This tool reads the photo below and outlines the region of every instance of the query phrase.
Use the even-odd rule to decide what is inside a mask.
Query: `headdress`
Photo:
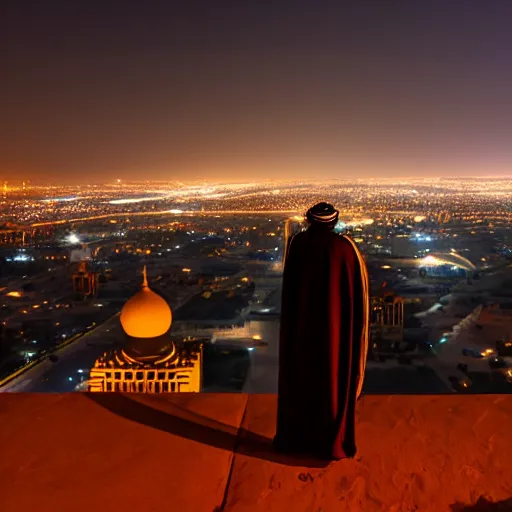
[[[339,215],[339,211],[335,209],[333,205],[325,202],[322,202],[315,205],[308,210],[306,214],[306,217],[310,224],[318,225],[327,227],[332,229],[337,224]]]

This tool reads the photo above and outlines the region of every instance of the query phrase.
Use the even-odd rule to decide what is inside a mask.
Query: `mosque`
[[[201,392],[202,380],[202,340],[186,338],[173,339],[170,335],[172,320],[171,308],[163,298],[149,288],[145,266],[142,288],[124,306],[120,315],[120,322],[125,337],[123,348],[106,353],[95,361],[94,367],[90,371],[88,390],[92,392],[128,392],[151,393]]]

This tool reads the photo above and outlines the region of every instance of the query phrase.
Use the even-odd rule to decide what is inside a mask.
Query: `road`
[[[59,359],[55,362],[46,360],[23,374],[0,390],[4,392],[71,392],[82,379],[87,378],[89,369],[93,366],[95,360],[104,352],[119,345],[122,339],[118,316],[116,315],[106,322],[69,345],[55,353]]]
[[[469,385],[468,377],[460,370],[456,367],[460,363],[466,363],[471,368],[481,373],[490,374],[490,370],[488,358],[479,359],[468,356],[464,356],[462,352],[464,348],[473,346],[472,339],[474,332],[474,326],[478,319],[481,307],[477,307],[471,313],[461,320],[450,330],[449,334],[442,335],[440,343],[433,346],[438,356],[429,360],[428,364],[446,383],[451,382],[451,379],[455,378],[462,382],[467,381]],[[490,342],[488,341],[479,348],[482,350],[489,348]]]
[[[299,213],[295,210],[260,210],[256,211],[250,210],[213,210],[209,211],[197,210],[172,210],[146,211],[141,212],[133,211],[104,214],[93,216],[70,219],[68,220],[64,219],[34,223],[29,226],[33,228],[54,225],[59,225],[73,223],[85,222],[116,217],[128,217],[169,215],[178,216],[201,216],[240,215],[290,215]]]

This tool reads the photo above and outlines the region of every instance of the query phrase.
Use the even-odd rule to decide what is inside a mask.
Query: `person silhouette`
[[[284,268],[280,333],[277,430],[273,443],[276,450],[284,453],[301,454],[333,460],[354,456],[356,452],[355,435],[355,404],[362,390],[369,339],[369,281],[365,262],[355,243],[349,237],[336,234],[333,230],[338,221],[339,212],[329,203],[318,203],[307,211],[308,229],[295,235],[291,241]]]

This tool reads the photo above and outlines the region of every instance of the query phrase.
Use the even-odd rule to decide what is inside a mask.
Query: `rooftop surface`
[[[2,454],[0,458],[0,508],[1,512],[110,511],[272,511],[353,512],[357,511],[420,512],[512,510],[512,397],[503,395],[366,395],[359,401],[356,433],[358,452],[356,458],[325,464],[318,461],[278,455],[270,447],[276,421],[276,395],[220,394],[135,395],[117,394],[27,394],[5,393],[0,395],[0,434]]]

